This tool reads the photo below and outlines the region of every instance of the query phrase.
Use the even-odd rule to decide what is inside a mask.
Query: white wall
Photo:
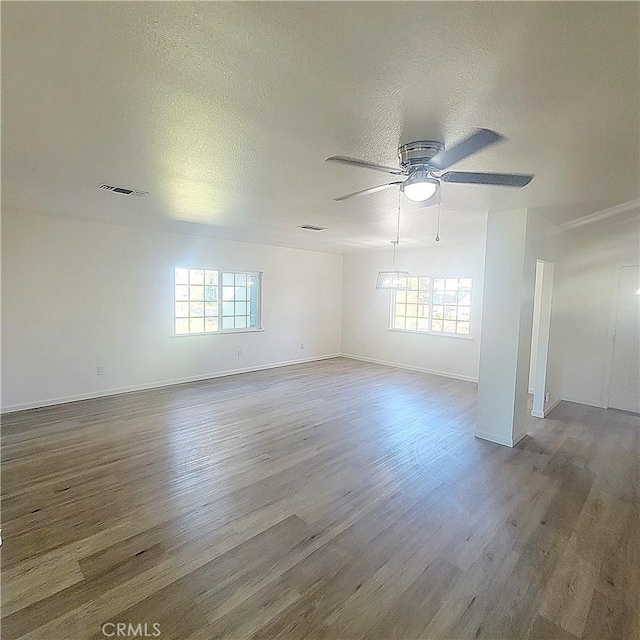
[[[640,264],[640,246],[637,220],[613,232],[605,228],[572,230],[564,233],[564,256],[559,265],[554,293],[554,304],[558,305],[560,317],[560,340],[563,360],[562,399],[600,407],[607,407],[618,277],[618,266]]]
[[[483,325],[481,346],[476,428],[476,436],[510,446],[518,442],[529,430],[531,419],[528,407],[528,397],[537,259],[554,262],[558,255],[558,229],[534,211],[519,210],[490,213],[488,217],[485,270],[485,291],[483,303]],[[558,401],[560,389],[555,387],[558,379],[557,368],[561,358],[559,353],[547,358],[547,390],[553,403]]]
[[[390,265],[391,250],[342,256],[11,212],[2,214],[2,406],[5,410],[202,377],[341,353],[472,380],[477,379],[483,292],[486,218],[474,217],[464,229],[451,229],[440,243],[421,249],[399,248],[398,265],[414,274],[471,276],[474,280],[471,339],[389,331],[389,292],[375,291],[376,272]],[[607,402],[618,265],[639,263],[637,222],[616,234],[588,228],[566,232],[550,243],[551,226],[536,218],[546,228],[533,232],[529,220],[527,261],[542,258],[556,263],[547,382],[552,404],[560,398],[603,407]],[[172,337],[172,266],[190,264],[226,269],[259,270],[264,272],[264,333],[179,337]],[[533,280],[523,291],[526,306],[533,295]],[[520,361],[528,378],[528,360],[521,354]],[[105,376],[96,376],[96,366],[105,367]]]
[[[2,213],[2,409],[43,405],[57,401],[210,376],[224,372],[337,354],[341,349],[342,256],[59,218],[13,213]],[[178,265],[214,268],[263,271],[263,317],[265,332],[173,337],[173,267]],[[96,366],[104,366],[105,376],[96,376]]]
[[[473,278],[471,322],[471,338],[450,337],[389,330],[391,292],[376,290],[375,285],[378,271],[391,268],[392,250],[344,255],[343,284],[342,350],[344,354],[405,366],[469,380],[477,380],[481,321],[486,216],[475,215],[459,226],[453,226],[443,236],[441,242],[419,249],[409,249],[400,244],[397,255],[397,266],[413,275],[452,276],[467,276]]]
[[[486,238],[485,285],[482,311],[483,317],[475,436],[509,446],[515,445],[514,424],[516,417],[516,396],[519,349],[524,338],[530,341],[532,329],[522,332],[523,297],[527,298],[523,282],[525,267],[525,251],[527,235],[527,209],[489,213]]]

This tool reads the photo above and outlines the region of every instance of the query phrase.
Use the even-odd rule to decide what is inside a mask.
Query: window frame
[[[405,333],[430,335],[442,337],[465,339],[474,339],[472,328],[472,315],[474,295],[474,278],[466,275],[450,275],[446,276],[440,275],[433,276],[419,275],[410,275],[409,278],[429,278],[431,282],[428,306],[429,304],[428,330],[399,328],[395,327],[396,294],[398,290],[391,291],[389,310],[389,324],[387,330],[392,331]],[[433,318],[433,310],[434,280],[441,279],[448,279],[467,279],[471,281],[470,291],[471,301],[469,305],[469,333],[455,333],[431,330]],[[460,305],[456,301],[456,314]],[[461,305],[465,307],[468,305]]]
[[[264,332],[263,319],[263,297],[262,293],[263,281],[263,271],[254,271],[225,269],[176,265],[172,268],[173,272],[173,328],[172,337],[208,336],[222,334],[253,333]],[[217,286],[218,294],[216,302],[218,306],[218,312],[216,317],[218,321],[218,329],[211,331],[180,333],[176,333],[176,302],[181,302],[176,299],[176,269],[211,271],[217,272]],[[222,329],[223,317],[223,275],[229,273],[236,275],[256,276],[258,281],[257,306],[257,327],[233,328]],[[249,318],[251,314],[245,314]]]

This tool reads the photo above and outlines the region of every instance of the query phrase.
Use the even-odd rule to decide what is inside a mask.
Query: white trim
[[[4,414],[24,410],[45,407],[73,402],[134,392],[212,379],[245,373],[254,372],[293,365],[341,357],[340,352],[326,355],[299,359],[268,364],[194,376],[186,377],[149,384],[135,385],[113,389],[39,401],[0,408],[0,413]]]
[[[514,443],[512,439],[508,438],[499,438],[494,435],[479,431],[476,430],[474,433],[474,437],[484,440],[497,444],[509,447],[513,447]]]
[[[514,438],[499,438],[494,435],[479,431],[474,431],[474,436],[480,439],[482,439],[493,443],[512,448],[516,446],[527,434],[526,432],[519,435]]]
[[[637,209],[640,205],[640,198],[619,204],[603,210],[593,213],[565,223],[559,226],[559,229],[566,230],[577,228],[595,222],[600,221]]]
[[[562,398],[558,398],[547,407],[545,409],[545,416],[547,415],[554,409],[562,402]]]
[[[415,371],[428,374],[475,383],[478,383],[478,378],[455,373],[429,369],[422,367],[420,367],[366,357],[353,354],[341,353],[342,357],[356,360],[378,364],[406,370]]]
[[[205,336],[227,334],[252,333],[258,333],[265,332],[265,328],[249,328],[245,329],[235,329],[219,330],[208,332],[193,333],[177,334],[170,334],[170,338],[178,338],[198,336]]]
[[[580,398],[569,396],[563,396],[562,401],[570,402],[583,405],[595,407],[604,409],[608,408],[601,402],[599,403],[590,399]]]
[[[546,407],[541,411],[534,409],[530,412],[533,417],[544,419],[563,399],[556,399],[556,400],[547,407]]]
[[[474,336],[467,334],[458,334],[441,332],[425,331],[406,329],[398,329],[389,327],[387,331],[402,333],[415,334],[427,335],[441,337],[445,337],[468,340],[475,340]]]
[[[527,432],[525,432],[521,434],[512,439],[512,447],[515,447],[522,439],[528,435]]]

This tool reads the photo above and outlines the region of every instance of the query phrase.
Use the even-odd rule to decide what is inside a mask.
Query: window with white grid
[[[407,289],[394,291],[391,300],[391,329],[454,335],[470,335],[472,279],[467,277],[448,277],[410,276],[407,280]]]
[[[182,335],[237,331],[259,330],[261,326],[260,310],[261,276],[260,272],[224,272],[216,270],[176,267],[174,271],[174,331],[176,335]]]

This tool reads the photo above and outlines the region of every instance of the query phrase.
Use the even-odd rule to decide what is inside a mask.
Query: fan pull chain
[[[398,190],[398,208],[397,223],[397,227],[396,244],[399,244],[400,228],[400,219],[401,197],[401,192],[402,191]]]
[[[435,240],[437,242],[441,241],[440,240],[439,232],[440,226],[440,221],[441,201],[441,192],[439,195],[438,209],[437,216],[437,228]]]
[[[396,257],[396,248],[399,243],[400,231],[400,219],[401,197],[401,193],[398,189],[398,206],[397,225],[397,229],[396,238],[394,242],[391,243],[394,245],[393,252],[393,268],[395,271]]]

